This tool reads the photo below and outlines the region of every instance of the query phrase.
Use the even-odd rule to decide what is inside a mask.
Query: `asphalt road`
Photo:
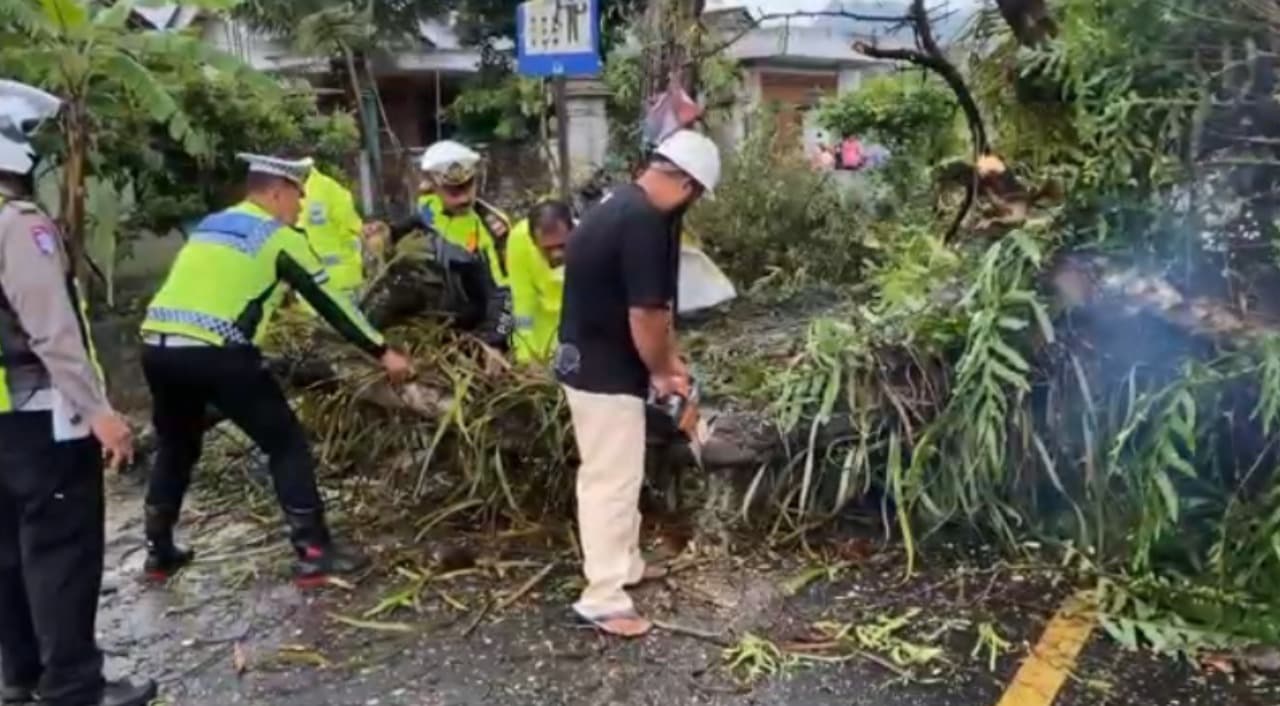
[[[502,613],[491,613],[468,634],[477,610],[534,574],[537,560],[513,563],[508,572],[442,582],[420,594],[420,610],[378,613],[375,626],[354,627],[341,619],[361,619],[405,582],[402,578],[369,579],[351,591],[334,588],[303,595],[286,582],[287,549],[260,525],[190,509],[203,561],[168,587],[148,587],[136,579],[143,557],[137,492],[125,482],[113,490],[109,513],[108,573],[99,626],[110,673],[149,675],[161,680],[166,706],[669,706],[699,704],[722,706],[994,706],[1066,590],[1036,571],[994,571],[984,557],[957,557],[926,566],[920,576],[904,583],[892,550],[861,559],[833,580],[821,576],[792,596],[784,588],[806,565],[783,558],[740,554],[707,558],[663,583],[638,590],[639,605],[667,621],[739,644],[744,635],[759,635],[784,646],[810,642],[823,622],[874,627],[893,617],[911,616],[899,634],[906,643],[939,650],[937,657],[917,666],[889,668],[892,644],[869,659],[838,650],[818,652],[830,660],[783,663],[751,680],[728,669],[724,647],[702,638],[662,631],[632,642],[601,637],[574,624],[566,610],[577,581],[573,565],[562,562],[538,587]],[[1055,706],[1272,706],[1280,702],[1277,685],[1204,673],[1189,664],[1121,651],[1103,637],[1094,637]],[[986,653],[974,654],[976,628],[986,622],[1010,644],[992,669]]]

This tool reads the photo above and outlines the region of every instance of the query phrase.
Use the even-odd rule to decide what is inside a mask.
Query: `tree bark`
[[[643,56],[642,96],[646,107],[649,99],[667,90],[671,77],[678,72],[685,90],[692,96],[697,96],[696,67],[685,68],[689,59],[695,55],[694,49],[681,43],[697,25],[704,0],[651,0],[644,11],[642,36],[645,41]]]
[[[65,239],[73,275],[79,279],[84,270],[85,252],[85,165],[88,127],[82,98],[74,98],[69,101],[65,115],[66,134],[68,142],[68,150],[64,171],[61,198],[62,218],[65,231]]]
[[[1002,16],[1013,32],[1020,45],[1028,47],[1036,47],[1046,39],[1056,35],[1057,27],[1047,8],[1045,0],[996,0],[996,4]]]

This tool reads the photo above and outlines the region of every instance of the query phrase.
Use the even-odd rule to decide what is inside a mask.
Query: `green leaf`
[[[124,30],[136,4],[131,0],[119,0],[108,8],[98,13],[93,19],[93,23],[102,29],[117,30]]]
[[[173,97],[148,69],[126,54],[115,53],[106,58],[105,65],[107,72],[137,98],[153,120],[166,124],[174,114],[178,112],[178,107]]]
[[[1027,328],[1029,324],[1027,321],[1009,316],[1003,316],[998,319],[998,324],[1002,329],[1010,331],[1021,331]]]
[[[1179,512],[1179,500],[1175,489],[1167,474],[1162,471],[1155,471],[1152,475],[1152,479],[1161,495],[1162,501],[1170,522],[1176,524],[1178,520]]]
[[[994,375],[1020,391],[1025,392],[1029,391],[1029,385],[1024,375],[1009,368],[995,359],[987,360],[987,366]]]
[[[35,39],[52,34],[53,27],[48,17],[29,0],[2,0],[0,4],[0,47],[8,45],[17,47],[20,43],[14,39],[11,44],[4,36],[4,32],[11,28],[28,40],[22,50],[31,49]]]
[[[87,4],[74,0],[40,0],[40,5],[45,16],[52,25],[66,32],[71,33],[86,29],[89,24],[89,13]]]
[[[1021,372],[1025,373],[1030,371],[1030,365],[1020,353],[1012,348],[1001,339],[995,338],[990,343],[992,351],[997,354],[1011,366]]]
[[[1193,478],[1198,476],[1192,464],[1182,457],[1172,445],[1165,444],[1161,446],[1160,455],[1163,462],[1169,467],[1171,467],[1185,475]]]

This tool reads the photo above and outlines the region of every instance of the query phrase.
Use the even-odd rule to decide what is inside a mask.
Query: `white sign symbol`
[[[593,53],[594,49],[593,42],[593,29],[590,24],[591,16],[588,3],[584,0],[532,0],[524,5],[526,30],[524,34],[525,53],[529,55]]]

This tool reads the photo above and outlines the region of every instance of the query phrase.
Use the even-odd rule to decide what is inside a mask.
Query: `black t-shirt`
[[[649,373],[634,344],[629,323],[629,308],[668,308],[676,295],[678,246],[673,227],[673,217],[653,208],[642,189],[629,183],[613,190],[587,213],[568,240],[565,257],[565,280],[556,364],[557,377],[566,385],[586,392],[646,396],[649,384]]]

